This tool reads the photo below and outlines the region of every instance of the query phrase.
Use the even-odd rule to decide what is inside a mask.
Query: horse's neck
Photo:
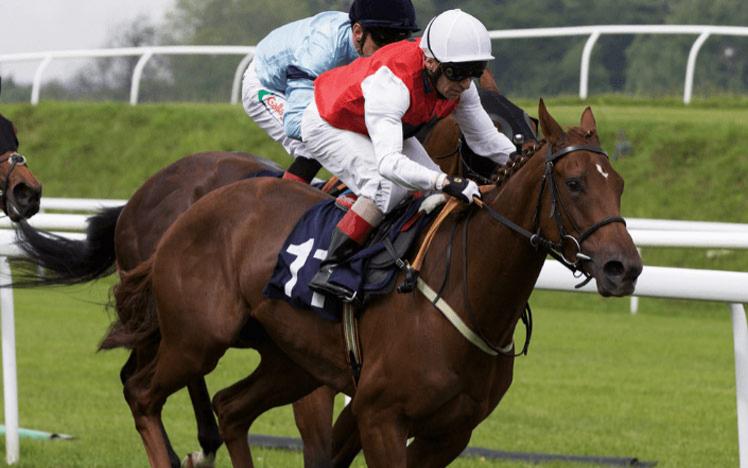
[[[498,345],[505,345],[523,311],[538,277],[546,255],[531,246],[528,239],[493,220],[485,210],[479,210],[473,217],[468,228],[469,244],[467,254],[470,303],[475,317],[476,324],[491,342]],[[517,192],[502,191],[493,205],[499,212],[517,224],[529,231],[533,229],[536,199],[526,195],[524,200],[517,200]],[[492,192],[486,199],[492,202],[496,195]],[[528,193],[534,191],[527,185],[522,192]],[[534,184],[530,179],[523,184]]]

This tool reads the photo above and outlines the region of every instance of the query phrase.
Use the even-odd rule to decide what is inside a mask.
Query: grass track
[[[737,464],[737,439],[731,329],[728,308],[708,306],[680,313],[676,303],[648,299],[637,317],[626,313],[626,301],[605,302],[591,295],[583,309],[561,307],[570,296],[562,293],[541,293],[535,302],[536,328],[530,355],[516,361],[515,382],[496,412],[475,431],[471,445],[501,450],[603,456],[634,456],[667,467],[733,466]],[[92,286],[16,292],[17,351],[19,371],[20,418],[22,427],[75,434],[73,442],[22,441],[21,467],[140,467],[146,464],[144,453],[123,398],[117,375],[126,353],[119,351],[95,353],[96,346],[110,320],[100,305],[106,301],[109,280]],[[168,401],[163,419],[180,455],[197,448],[194,424],[185,390]],[[233,349],[207,381],[212,392],[244,376],[256,363],[256,353]],[[280,408],[262,417],[253,427],[253,432],[297,437],[290,408]],[[301,454],[259,449],[255,451],[259,467],[300,467]],[[499,463],[476,459],[461,459],[452,466],[519,466],[515,463]],[[222,468],[230,465],[224,448],[218,460]],[[574,464],[553,464],[568,467]]]
[[[643,299],[638,317],[627,315],[627,300],[606,300],[593,296],[540,292],[534,295],[536,330],[530,356],[517,360],[515,382],[500,407],[475,431],[471,445],[504,450],[604,456],[635,456],[668,467],[736,466],[738,458],[731,328],[727,307],[721,304]],[[126,358],[122,351],[94,353],[110,319],[102,308],[111,280],[93,286],[16,292],[16,312],[21,426],[29,428],[70,433],[78,438],[72,442],[22,441],[21,467],[141,467],[147,462],[122,395],[117,373]],[[45,184],[45,196],[127,198],[153,171],[184,155],[205,150],[238,150],[254,152],[287,163],[284,152],[252,125],[237,106],[178,104],[142,105],[46,102],[36,107],[19,104],[3,106],[1,111],[18,125],[21,149],[30,159],[32,168]],[[689,107],[667,101],[636,101],[602,96],[591,100],[604,148],[612,152],[621,130],[633,144],[634,154],[613,163],[627,180],[622,212],[629,216],[748,222],[748,111],[744,101],[698,102]],[[748,270],[747,252],[729,251],[712,255],[688,249],[644,249],[646,264],[741,270]],[[185,391],[168,400],[164,420],[180,455],[197,448],[193,419]],[[244,376],[256,365],[256,353],[232,350],[208,379],[213,392]],[[296,436],[289,407],[266,414],[252,428],[257,433]],[[575,125],[585,105],[572,98],[547,99],[550,111],[564,125]],[[301,466],[301,455],[271,450],[256,450],[257,466],[276,467]],[[456,462],[454,466],[519,466],[468,459]],[[220,450],[219,466],[228,466],[226,450]],[[534,115],[537,103],[526,101],[520,103]]]

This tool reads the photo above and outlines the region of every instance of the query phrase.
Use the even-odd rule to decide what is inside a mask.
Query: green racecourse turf
[[[725,304],[642,299],[638,316],[630,316],[626,299],[604,300],[594,295],[536,292],[533,297],[536,327],[529,356],[517,359],[514,384],[499,407],[475,432],[470,445],[503,450],[598,456],[636,457],[665,466],[736,466],[737,458],[734,369],[730,317]],[[121,394],[118,372],[126,357],[124,351],[94,352],[112,316],[102,309],[113,278],[91,285],[72,288],[15,291],[21,427],[73,434],[77,439],[70,442],[44,442],[22,439],[21,467],[138,467],[146,465],[144,452]],[[127,198],[152,172],[183,155],[203,150],[244,150],[286,161],[281,151],[250,123],[238,107],[225,105],[142,105],[78,103],[43,103],[39,106],[3,105],[0,110],[17,125],[22,150],[45,185],[45,196]],[[743,99],[736,105],[727,100],[699,102],[688,108],[674,101],[637,101],[602,96],[592,101],[604,148],[612,152],[617,134],[622,128],[633,145],[634,154],[612,163],[627,179],[622,211],[625,216],[748,222],[745,178],[748,173],[748,110]],[[676,249],[644,249],[646,264],[748,271],[748,258],[743,252]],[[197,448],[194,422],[185,391],[171,397],[165,408],[164,421],[180,456]],[[256,353],[236,350],[229,353],[208,380],[212,392],[246,375],[256,365]],[[267,413],[253,427],[253,432],[297,437],[289,407]],[[572,99],[548,99],[549,110],[564,125],[576,124],[584,105]],[[258,449],[254,451],[258,467],[301,466],[300,454]],[[464,458],[452,466],[520,466]],[[219,466],[229,466],[226,450],[219,451]],[[520,102],[535,115],[535,103]]]

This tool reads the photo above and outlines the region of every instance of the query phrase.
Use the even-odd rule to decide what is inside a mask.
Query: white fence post
[[[588,95],[589,67],[590,60],[592,51],[596,42],[600,36],[600,31],[594,31],[587,40],[584,47],[582,55],[580,71],[580,87],[579,94],[581,99],[586,99]]]
[[[700,34],[692,46],[689,53],[687,65],[684,89],[684,96],[683,100],[685,104],[689,104],[691,101],[696,60],[699,52],[703,44],[710,35],[710,33],[705,31]]]
[[[748,468],[748,331],[744,306],[741,304],[731,304],[731,311],[733,327],[736,382],[738,437],[740,468]]]
[[[39,101],[40,95],[41,82],[44,71],[52,60],[52,56],[46,56],[39,65],[35,73],[32,87],[31,100],[31,105],[37,105]]]
[[[630,299],[630,314],[635,315],[638,313],[639,303],[639,297],[634,295],[632,295]],[[641,258],[641,248],[637,246],[637,250]]]
[[[130,104],[135,106],[138,102],[138,97],[139,93],[140,81],[142,76],[143,70],[146,64],[153,55],[153,51],[146,49],[134,68],[132,78],[130,98]]]
[[[0,305],[2,317],[2,347],[4,411],[6,435],[6,460],[8,464],[18,463],[19,457],[18,408],[16,362],[13,289],[3,287],[0,291]],[[9,281],[11,277],[11,272],[7,257],[2,256],[0,260],[0,280]]]

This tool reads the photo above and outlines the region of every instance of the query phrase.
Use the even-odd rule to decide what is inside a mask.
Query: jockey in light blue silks
[[[254,59],[244,74],[242,90],[243,105],[247,114],[295,159],[283,177],[309,183],[320,168],[320,164],[312,158],[301,139],[301,119],[306,108],[314,98],[313,81],[322,73],[339,66],[348,64],[360,56],[369,56],[383,45],[405,39],[419,29],[416,24],[414,8],[410,0],[355,0],[347,14],[340,12],[323,12],[311,17],[296,21],[274,30],[257,45]]]

